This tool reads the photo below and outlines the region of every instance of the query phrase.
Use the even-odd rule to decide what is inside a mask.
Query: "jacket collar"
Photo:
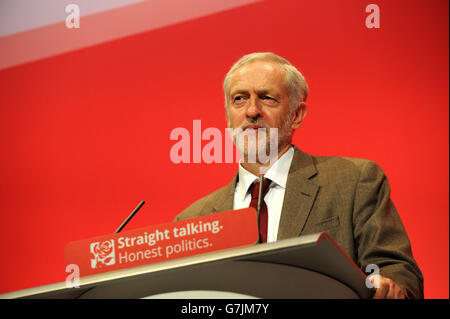
[[[301,232],[308,218],[320,187],[309,179],[313,177],[318,173],[312,157],[294,146],[294,155],[289,172],[283,204],[277,240],[279,240],[298,236]],[[233,209],[234,192],[238,178],[238,174],[236,174],[230,183],[226,186],[217,194],[216,201],[213,206],[215,212],[227,211]]]
[[[318,173],[312,157],[294,146],[294,158],[292,162],[287,182],[277,239],[279,240],[298,236],[301,232],[308,218],[320,187],[310,179]]]

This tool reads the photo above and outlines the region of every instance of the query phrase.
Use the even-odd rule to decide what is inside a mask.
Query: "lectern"
[[[270,243],[228,249],[146,265],[112,271],[80,278],[80,288],[67,288],[64,282],[3,294],[0,298],[166,298],[268,298],[272,299],[313,298],[370,298],[374,291],[366,286],[365,275],[326,233],[318,233]]]

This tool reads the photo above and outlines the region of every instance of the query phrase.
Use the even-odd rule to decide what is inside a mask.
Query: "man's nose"
[[[261,116],[261,111],[260,107],[257,102],[257,99],[253,97],[251,97],[248,102],[248,103],[246,111],[246,116],[249,118],[257,118]]]

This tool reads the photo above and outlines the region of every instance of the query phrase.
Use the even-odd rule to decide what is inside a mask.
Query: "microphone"
[[[126,219],[119,227],[115,232],[115,233],[119,233],[125,226],[134,216],[145,203],[145,202],[143,199],[138,205]],[[92,290],[96,287],[94,286],[92,287],[90,287],[83,291],[76,297],[78,299],[82,297],[83,295]]]
[[[119,233],[125,226],[134,216],[145,203],[145,202],[143,199],[138,205],[127,218],[119,227],[115,232],[115,233]]]

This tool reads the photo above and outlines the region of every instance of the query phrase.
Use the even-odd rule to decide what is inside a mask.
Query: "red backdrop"
[[[65,280],[64,247],[68,242],[113,232],[141,199],[148,202],[128,225],[128,229],[168,222],[193,201],[229,182],[236,169],[236,164],[173,164],[170,159],[170,149],[176,143],[170,140],[170,132],[177,127],[186,127],[192,134],[192,120],[201,119],[203,128],[216,127],[222,131],[226,126],[223,104],[222,80],[229,67],[243,54],[258,51],[272,51],[288,59],[303,72],[310,86],[309,112],[304,124],[296,134],[294,143],[310,154],[369,158],[379,163],[389,178],[393,198],[412,242],[414,255],[425,276],[425,297],[430,298],[448,298],[449,248],[448,218],[449,164],[448,116],[449,80],[448,1],[374,1],[380,8],[381,26],[378,30],[365,28],[367,1],[311,1],[279,0],[260,2],[0,71],[0,292],[6,292]]]

